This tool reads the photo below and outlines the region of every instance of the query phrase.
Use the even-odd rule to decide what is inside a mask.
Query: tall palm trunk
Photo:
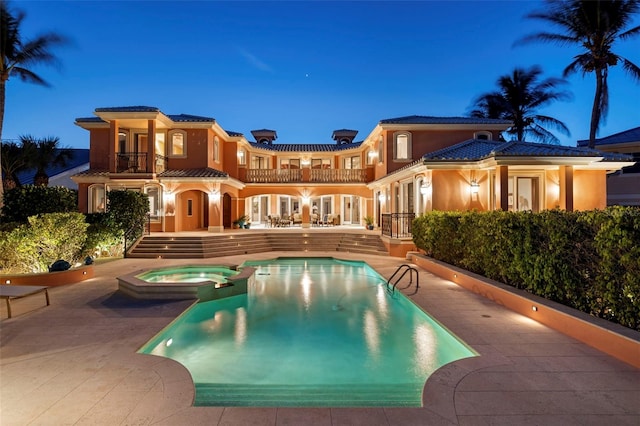
[[[5,105],[5,86],[7,80],[4,75],[0,75],[0,164],[2,164],[1,151],[3,122]],[[0,167],[0,208],[2,208],[4,204],[3,200],[4,198],[4,190],[3,173]]]
[[[595,145],[596,134],[598,129],[598,125],[601,119],[602,111],[602,100],[604,84],[604,73],[602,68],[595,69],[596,81],[596,87],[592,109],[590,127],[589,142],[588,147],[594,149]]]
[[[38,172],[34,177],[34,185],[44,186],[48,186],[49,182],[49,176],[45,173]]]

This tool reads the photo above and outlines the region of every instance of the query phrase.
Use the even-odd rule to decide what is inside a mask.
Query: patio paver
[[[640,370],[420,269],[420,291],[409,296],[440,322],[474,348],[481,356],[462,360],[443,367],[430,377],[425,386],[423,408],[259,408],[191,407],[195,392],[189,373],[180,365],[170,360],[136,353],[138,349],[193,302],[187,301],[148,302],[132,300],[118,293],[115,277],[144,268],[184,264],[240,263],[248,259],[265,259],[292,253],[274,253],[211,259],[157,260],[153,259],[124,259],[96,265],[94,278],[83,282],[49,289],[52,304],[45,309],[41,300],[21,299],[12,303],[13,319],[6,319],[6,309],[0,309],[0,422],[3,426],[61,424],[212,425],[495,425],[584,425],[599,424],[640,425]],[[384,276],[389,277],[405,259],[342,253],[319,253],[313,254],[366,261]]]

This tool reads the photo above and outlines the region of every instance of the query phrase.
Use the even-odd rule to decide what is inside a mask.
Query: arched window
[[[481,140],[492,140],[492,133],[488,131],[479,131],[474,133],[474,139]]]
[[[217,136],[215,136],[213,142],[213,161],[219,162],[219,140]]]
[[[237,152],[238,162],[239,165],[246,165],[246,160],[247,162],[246,156],[246,152],[243,148],[239,148]]]
[[[372,149],[374,148],[371,148],[367,150],[365,156],[366,164],[368,165],[372,165],[374,164],[374,160],[377,155],[377,153]]]
[[[169,157],[186,157],[187,139],[187,135],[185,131],[179,130],[174,130],[169,133]]]
[[[395,132],[394,135],[394,151],[393,149],[394,160],[410,160],[412,155],[411,142],[411,133],[407,132]]]

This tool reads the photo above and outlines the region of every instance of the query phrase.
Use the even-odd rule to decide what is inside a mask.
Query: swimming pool
[[[196,304],[143,347],[139,352],[172,358],[185,366],[190,372],[196,387],[196,405],[236,406],[362,406],[422,406],[422,389],[429,375],[448,362],[477,355],[473,351],[400,293],[389,294],[385,280],[364,262],[344,261],[328,258],[280,258],[275,260],[250,262],[243,264],[257,269],[248,294]]]

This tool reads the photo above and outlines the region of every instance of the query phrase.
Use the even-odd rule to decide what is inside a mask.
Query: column
[[[119,131],[118,120],[115,119],[110,122],[110,131],[109,136],[110,144],[111,148],[109,152],[109,164],[108,169],[110,173],[115,173],[117,169],[117,159],[119,136]]]
[[[155,120],[148,120],[148,125],[147,148],[147,155],[146,172],[151,173],[156,173],[155,148],[156,124]]]
[[[573,211],[573,166],[567,165],[569,166],[560,166],[559,172],[560,188],[560,196],[559,194],[560,202],[560,208],[569,211]]]

